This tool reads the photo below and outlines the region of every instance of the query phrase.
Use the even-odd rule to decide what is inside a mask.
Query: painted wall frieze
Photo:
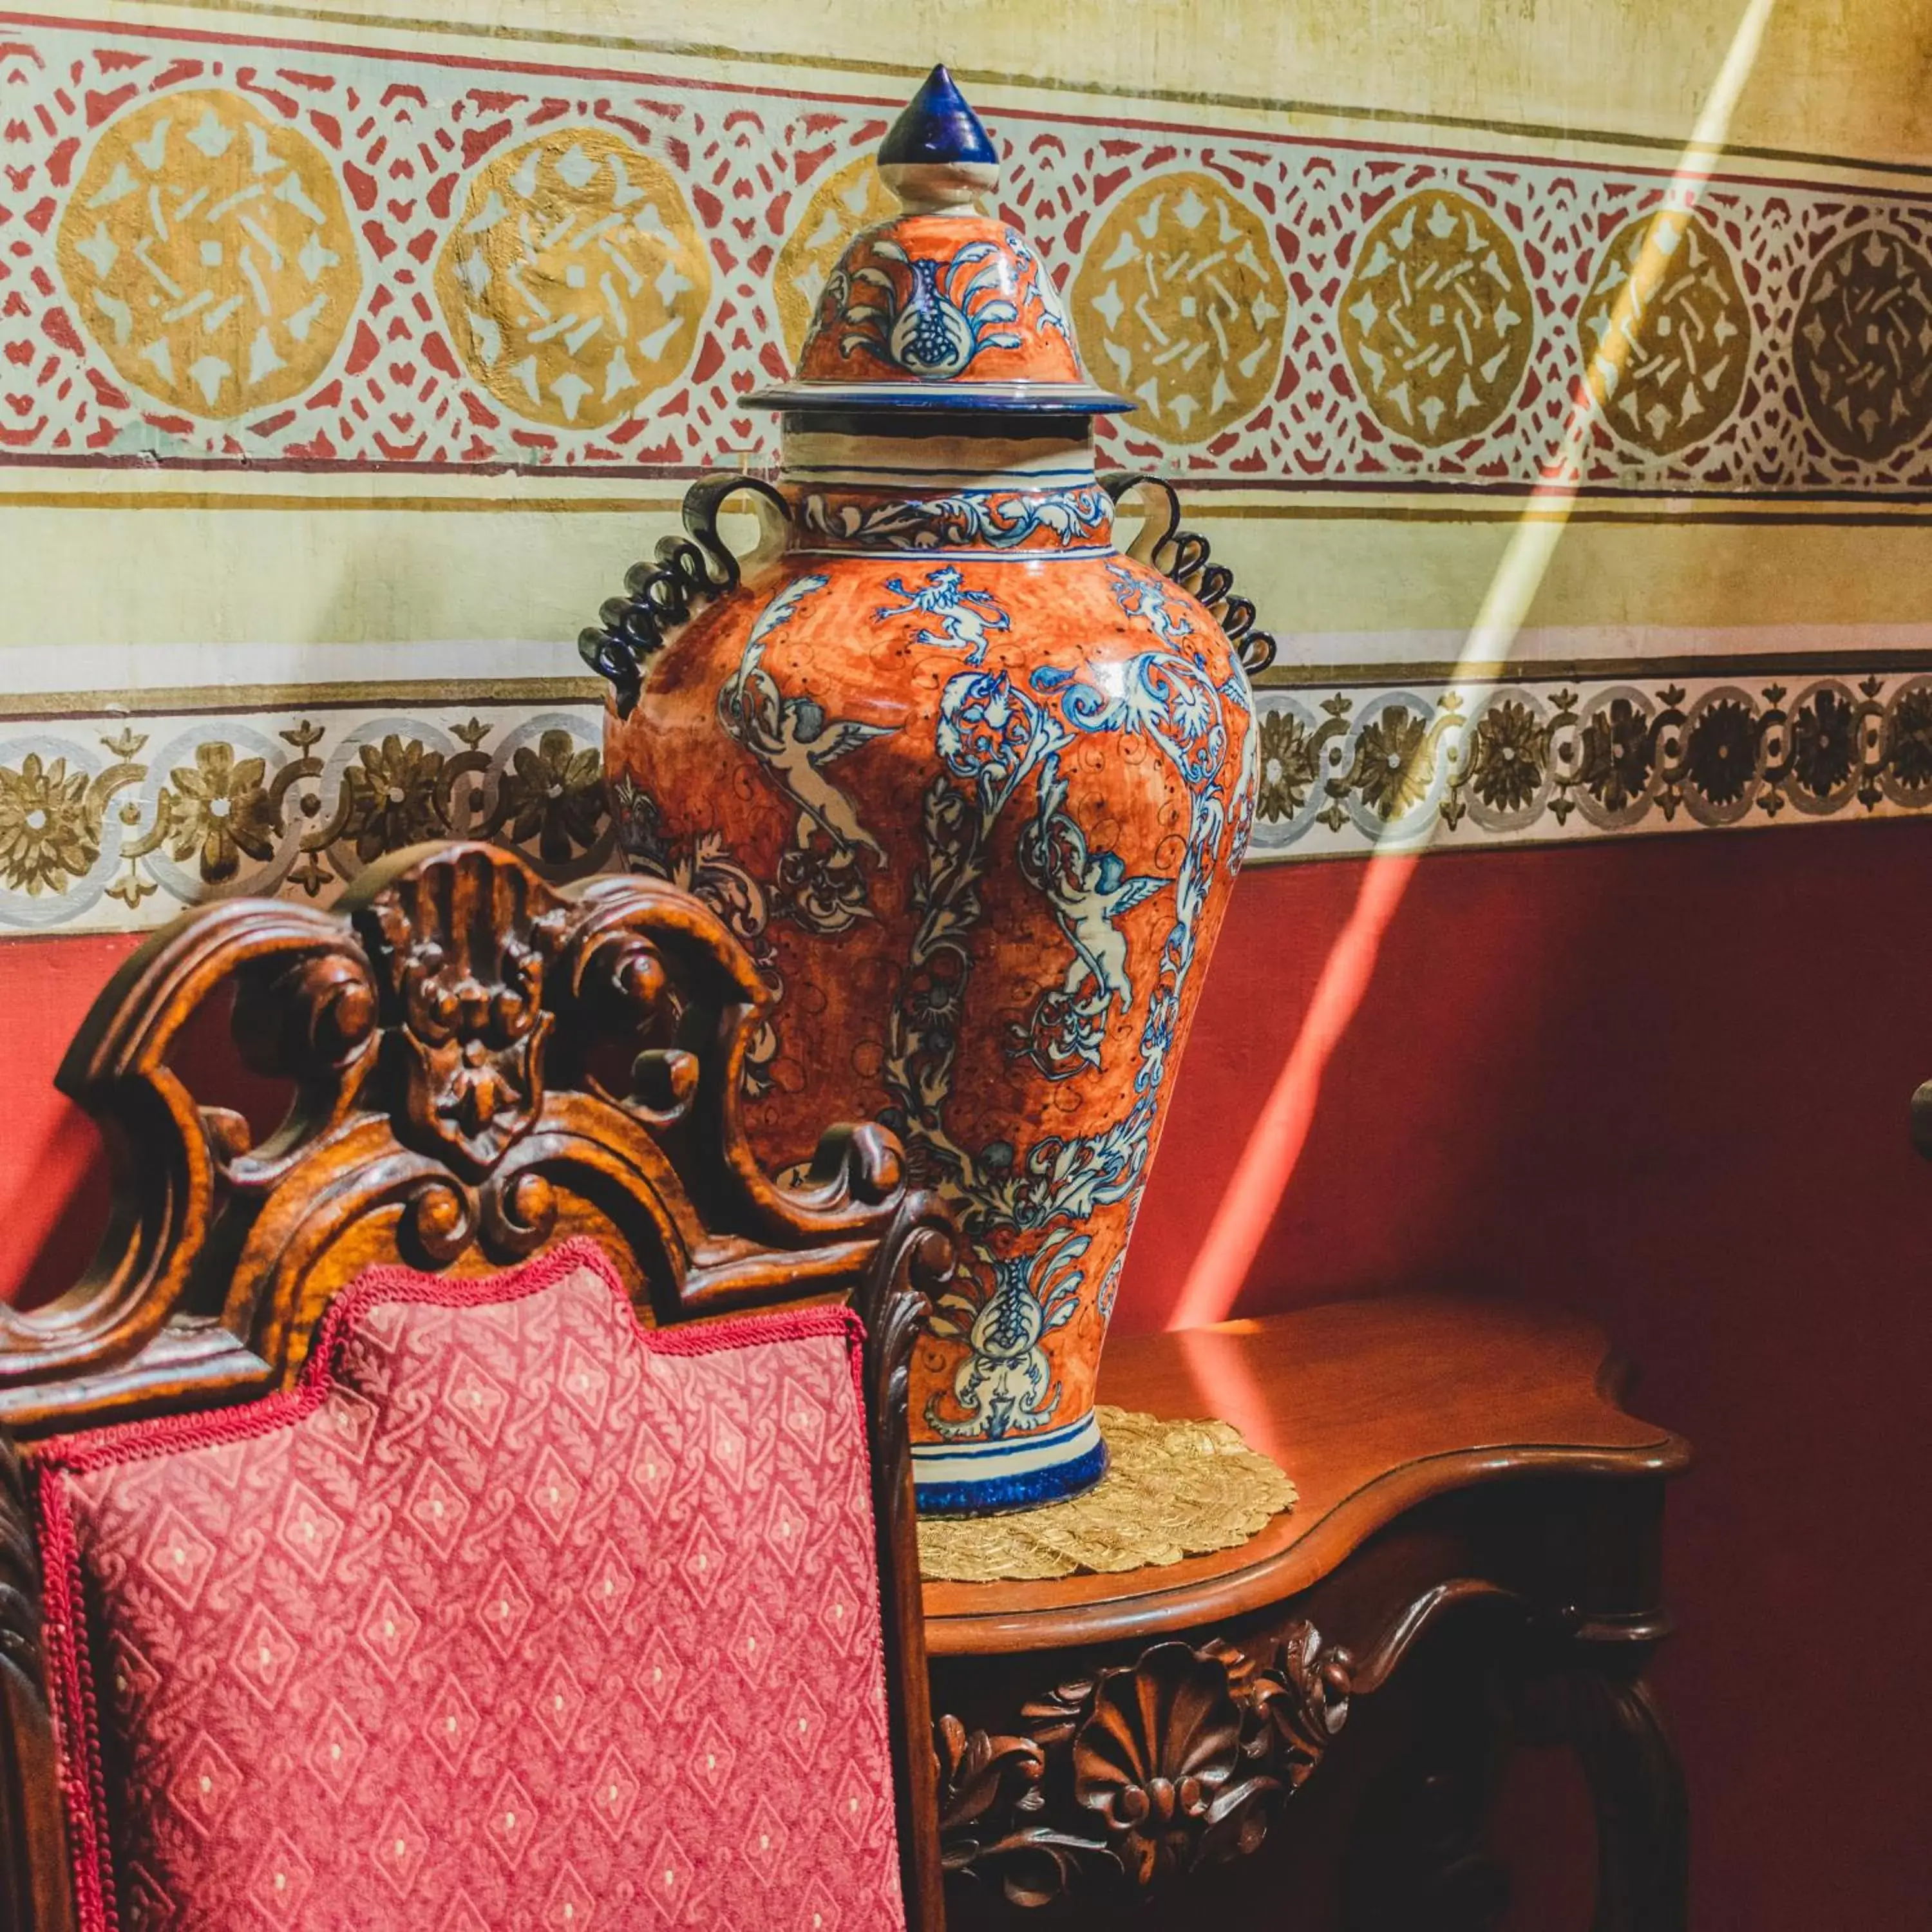
[[[1848,668],[1747,676],[1719,668],[1600,676],[1271,685],[1257,689],[1262,772],[1248,866],[1427,849],[1432,851],[1932,816],[1932,666],[1868,671]],[[327,690],[279,712],[122,712],[94,718],[0,717],[0,932],[136,931],[160,926],[190,903],[242,892],[326,904],[373,859],[425,838],[486,836],[515,848],[550,876],[564,880],[620,864],[598,760],[602,711],[595,702],[506,700],[484,690],[464,703],[332,702]]]
[[[743,396],[786,375],[845,240],[886,208],[868,151],[890,106],[871,74],[788,90],[499,62],[444,64],[406,50],[128,30],[28,18],[10,24],[0,70],[10,100],[8,194],[0,212],[0,458],[70,466],[239,463],[270,468],[673,471],[736,459],[766,441]],[[1005,186],[998,212],[1034,237],[1046,300],[1058,291],[1096,375],[1139,405],[1101,433],[1102,460],[1226,484],[1311,490],[1530,489],[1546,477],[1573,410],[1588,418],[1570,482],[1612,496],[1922,497],[1932,486],[1932,196],[1841,178],[1726,175],[1676,186],[1654,160],[1527,157],[1269,131],[1177,128],[1151,108],[1096,124],[1068,106],[995,113]]]
[[[1258,690],[1262,777],[1250,862],[1394,850],[1574,841],[1622,835],[1846,821],[1932,814],[1932,669],[1864,672],[1850,659],[1844,669],[1764,678],[1714,668],[1706,675],[1646,676],[1640,666],[1612,677],[1377,684]]]
[[[331,709],[323,704],[284,715],[132,715],[89,720],[0,719],[0,932],[140,930],[163,925],[188,904],[232,895],[269,895],[326,904],[374,860],[420,841],[452,836],[492,838],[518,850],[550,878],[574,878],[606,864],[614,843],[602,778],[598,707],[492,705]]]

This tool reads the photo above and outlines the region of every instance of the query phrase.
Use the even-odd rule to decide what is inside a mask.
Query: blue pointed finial
[[[888,132],[877,156],[880,166],[934,164],[997,165],[999,156],[986,130],[959,91],[944,64],[934,68]]]
[[[749,398],[755,405],[784,411],[789,430],[824,412],[855,418],[926,411],[931,422],[962,410],[1020,421],[1123,412],[1136,406],[1089,382],[1048,270],[1010,224],[1010,214],[998,202],[1000,152],[943,65],[937,65],[890,128],[877,154],[878,173],[904,212],[863,230],[848,242],[803,341],[797,378]]]

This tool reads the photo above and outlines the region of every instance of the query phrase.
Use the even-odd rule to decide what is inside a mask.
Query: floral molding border
[[[1526,676],[1504,681],[1258,690],[1262,778],[1250,863],[1366,853],[1577,841],[1633,832],[1679,832],[1932,814],[1932,669],[1863,674],[1854,668],[1753,677],[1718,668],[1676,676],[1634,668],[1616,676],[1581,680]]]
[[[318,467],[686,469],[765,448],[771,425],[742,406],[745,392],[782,376],[844,238],[883,208],[869,155],[900,99],[871,75],[842,76],[836,101],[793,91],[126,27],[14,17],[1,32],[0,453],[16,464],[231,463]],[[1858,182],[1720,176],[1682,191],[1655,166],[1532,159],[1010,107],[990,114],[1006,150],[1001,212],[1028,232],[1070,301],[1095,377],[1140,398],[1140,415],[1100,432],[1108,460],[1250,487],[1523,490],[1544,480],[1580,402],[1591,418],[1570,479],[1586,490],[1739,496],[1932,493],[1932,199]],[[1667,269],[1636,259],[1660,210]],[[223,188],[253,146],[252,201]],[[1597,352],[1615,328],[1632,335],[1628,362]]]
[[[604,867],[615,844],[601,777],[602,710],[592,704],[505,706],[484,699],[411,711],[377,706],[329,709],[325,698],[312,708],[264,716],[146,714],[87,719],[0,721],[0,932],[137,931],[163,925],[188,905],[214,898],[263,894],[326,903],[376,858],[418,842],[453,836],[489,838],[516,849],[549,878],[568,880]]]
[[[323,691],[308,706],[242,716],[142,711],[82,719],[0,718],[0,933],[140,931],[161,926],[190,904],[248,893],[326,904],[374,859],[425,838],[484,837],[518,849],[548,877],[564,881],[622,865],[601,772],[602,710],[594,701],[470,700],[426,706],[333,703]],[[1932,815],[1932,669],[1876,673],[1621,676],[1258,689],[1262,778],[1250,865],[1399,851],[1576,842],[1612,836]]]

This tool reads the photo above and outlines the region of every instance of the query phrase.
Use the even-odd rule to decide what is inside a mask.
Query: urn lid
[[[1090,382],[1052,277],[1023,236],[979,205],[998,181],[998,153],[986,129],[941,64],[936,67],[887,133],[877,156],[880,176],[904,206],[898,214],[856,236],[830,274],[805,340],[795,380],[749,398],[754,404],[788,411],[894,412],[903,410],[1088,416],[1130,410],[1134,404]]]

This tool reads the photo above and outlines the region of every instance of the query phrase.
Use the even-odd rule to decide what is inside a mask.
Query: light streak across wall
[[[1694,211],[1725,148],[1736,107],[1756,64],[1776,0],[1749,0],[1596,351],[1579,377],[1562,436],[1491,579],[1457,661],[1456,678],[1466,682],[1469,667],[1507,663],[1576,501],[1582,454],[1598,413],[1613,395],[1633,354],[1642,302],[1664,279],[1683,231],[1676,217]],[[1353,909],[1326,958],[1298,1034],[1255,1124],[1168,1322],[1175,1330],[1221,1322],[1232,1310],[1306,1144],[1327,1066],[1365,997],[1380,950],[1428,840],[1400,852],[1371,854]]]

